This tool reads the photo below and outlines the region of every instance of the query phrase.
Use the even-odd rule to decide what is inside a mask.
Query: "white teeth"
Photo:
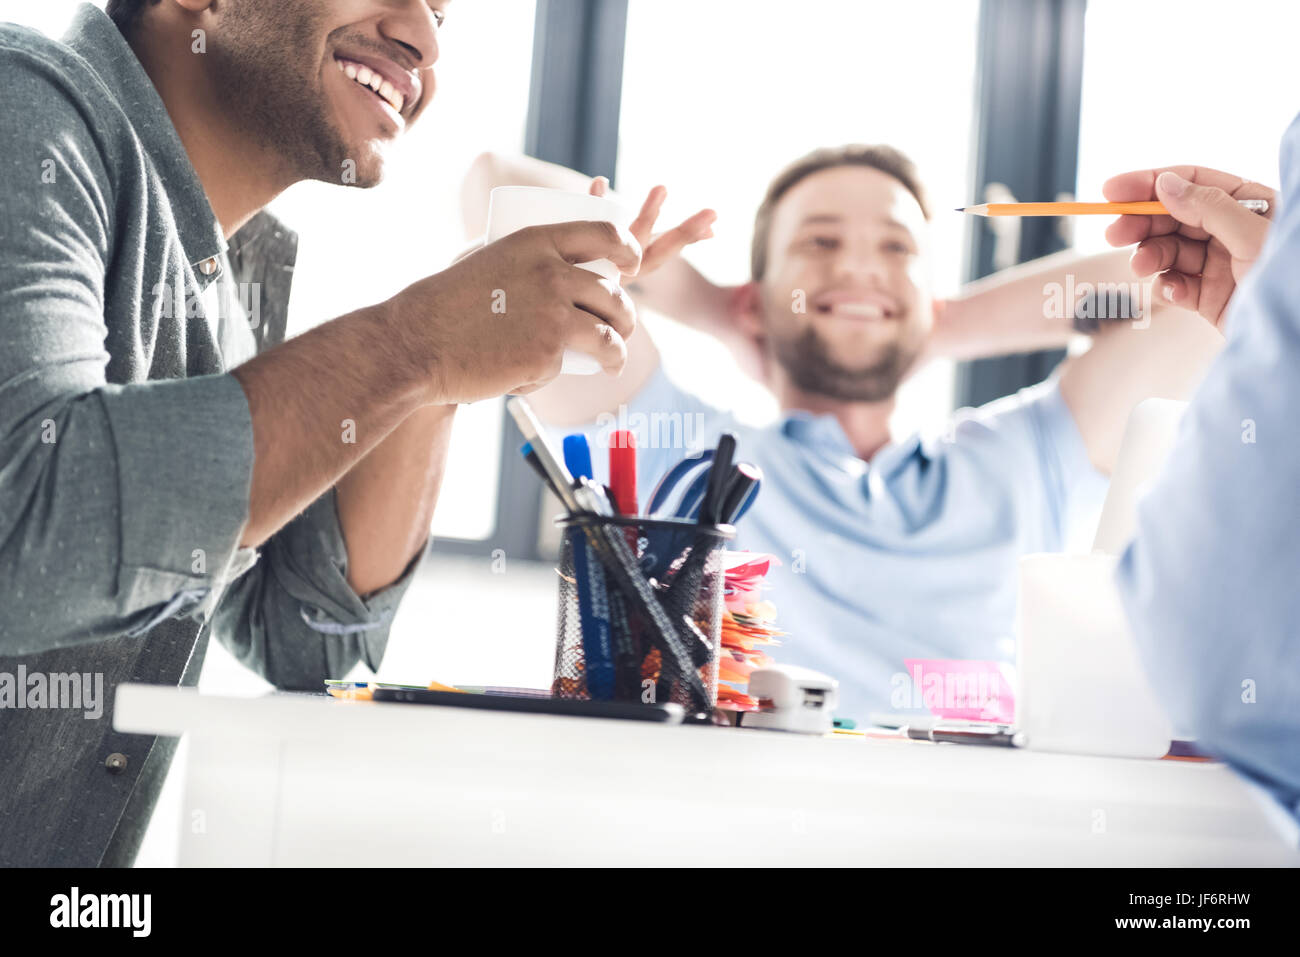
[[[878,305],[871,303],[842,303],[839,308],[842,312],[872,318],[884,318],[884,310]]]
[[[398,113],[402,112],[406,102],[405,95],[398,90],[390,81],[384,79],[381,74],[375,72],[364,66],[338,60],[340,70],[351,79],[367,87],[380,96]]]

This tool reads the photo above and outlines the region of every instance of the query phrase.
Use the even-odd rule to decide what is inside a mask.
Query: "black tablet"
[[[527,713],[623,719],[675,724],[682,723],[686,711],[676,703],[652,704],[583,700],[579,699],[528,697],[506,695],[450,692],[421,689],[389,688],[380,687],[373,690],[372,695],[374,701],[409,703]]]

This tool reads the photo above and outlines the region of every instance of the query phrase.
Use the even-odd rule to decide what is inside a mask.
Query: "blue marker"
[[[575,433],[566,436],[563,441],[563,453],[566,465],[574,479],[583,478],[594,478],[589,444],[585,436],[581,434]]]
[[[592,700],[612,700],[615,692],[615,673],[608,597],[602,566],[584,536],[575,533],[572,538],[572,545],[587,688]],[[593,478],[590,450],[586,437],[580,434],[571,434],[564,438],[563,449],[566,466],[575,480]]]

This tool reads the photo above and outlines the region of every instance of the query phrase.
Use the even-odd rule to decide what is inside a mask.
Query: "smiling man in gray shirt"
[[[296,239],[261,209],[284,188],[304,178],[371,186],[381,177],[385,151],[429,103],[446,0],[276,0],[111,0],[106,12],[84,5],[62,43],[16,26],[0,30],[0,476],[0,864],[110,865],[131,863],[170,759],[174,742],[112,731],[112,694],[121,681],[194,685],[210,634],[279,687],[313,689],[358,661],[378,665],[393,612],[426,542],[456,403],[539,387],[557,374],[565,347],[592,353],[610,370],[621,369],[635,314],[621,290],[573,264],[605,257],[634,273],[641,251],[629,233],[595,222],[523,230],[394,295],[283,343]],[[66,676],[102,676],[102,717],[47,693]],[[492,311],[498,289],[508,290],[509,311]]]

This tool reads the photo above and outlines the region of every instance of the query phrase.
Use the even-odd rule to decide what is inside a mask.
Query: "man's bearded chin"
[[[287,178],[295,180],[314,179],[331,183],[371,187],[380,181],[383,163],[367,146],[352,151],[330,115],[330,101],[321,86],[319,62],[303,52],[316,49],[310,18],[298,16],[291,18],[264,12],[248,23],[227,32],[235,34],[215,43],[210,38],[207,62],[231,116],[249,142],[264,144],[274,153]]]
[[[793,384],[805,393],[824,396],[842,401],[877,402],[892,398],[906,373],[918,357],[919,349],[908,349],[898,342],[890,343],[879,348],[866,364],[848,365],[837,361],[825,339],[813,327],[806,327],[793,337],[771,337],[774,357],[790,378]]]

